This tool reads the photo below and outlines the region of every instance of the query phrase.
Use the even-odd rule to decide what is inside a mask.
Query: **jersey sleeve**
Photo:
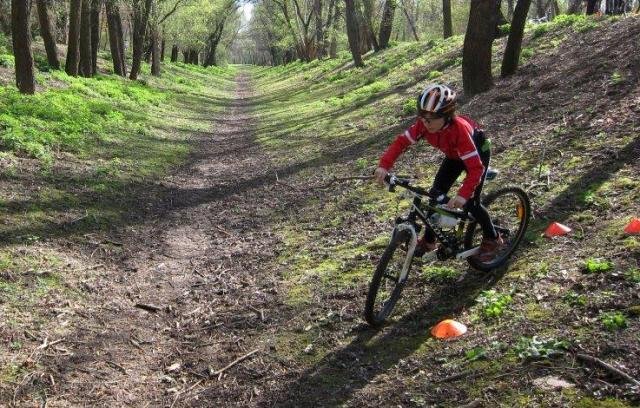
[[[459,158],[463,161],[467,174],[457,194],[467,200],[471,198],[475,190],[480,183],[485,170],[479,155],[479,153],[472,139],[472,135],[473,129],[464,128],[466,129],[459,135],[456,148]]]
[[[397,136],[395,140],[388,147],[381,157],[379,162],[379,166],[387,170],[390,170],[399,156],[410,146],[418,141],[421,135],[421,130],[418,122],[416,122],[403,133]]]

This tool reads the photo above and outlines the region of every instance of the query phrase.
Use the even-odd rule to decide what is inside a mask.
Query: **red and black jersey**
[[[402,134],[398,136],[387,149],[382,156],[379,163],[380,167],[390,170],[398,157],[411,145],[422,139],[443,152],[448,158],[463,161],[467,174],[459,191],[458,195],[468,200],[472,197],[474,191],[481,181],[484,170],[478,151],[473,141],[473,134],[478,124],[469,118],[461,116],[455,116],[451,122],[438,132],[430,133],[419,119]]]

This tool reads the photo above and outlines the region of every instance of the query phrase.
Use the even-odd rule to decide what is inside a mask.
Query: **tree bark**
[[[71,76],[77,76],[78,74],[80,50],[79,51],[81,18],[82,6],[82,0],[70,0],[69,20],[69,24],[68,47],[65,68],[66,73]]]
[[[37,0],[37,9],[41,34],[45,47],[48,63],[51,68],[57,70],[61,68],[57,54],[57,48],[54,34],[52,29],[47,6],[47,0]]]
[[[531,4],[531,0],[519,0],[516,5],[507,44],[503,58],[501,69],[501,76],[506,77],[515,73],[517,69],[520,55],[524,29],[529,9]]]
[[[166,45],[166,40],[163,38],[161,42],[160,53],[160,61],[163,62],[164,62],[165,57]]]
[[[30,18],[30,9],[29,0],[11,0],[11,18],[13,51],[15,59],[15,74],[17,87],[22,94],[35,94],[35,80],[33,66],[33,58],[31,48],[31,36],[29,24]]]
[[[384,9],[381,22],[379,34],[379,43],[380,49],[388,48],[390,38],[393,26],[393,23],[396,6],[396,0],[386,0],[385,2]]]
[[[496,10],[497,14],[496,18],[496,22],[494,38],[495,39],[499,38],[503,36],[502,32],[501,34],[500,26],[508,23],[508,21],[505,17],[502,11],[501,6],[502,0],[497,0]]]
[[[66,45],[68,41],[67,42],[68,23],[69,17],[68,13],[63,13],[55,15],[54,22],[56,29],[55,29],[57,36],[57,42]]]
[[[314,0],[315,27],[316,45],[316,55],[317,59],[322,59],[324,56],[324,36],[323,29],[322,8],[322,4],[321,0]]]
[[[507,20],[511,21],[513,19],[514,9],[514,1],[516,0],[507,0]]]
[[[581,13],[583,0],[569,0],[568,8],[567,10],[567,14],[577,14]]]
[[[91,61],[92,75],[97,74],[97,56],[100,43],[100,12],[102,5],[102,0],[91,0],[91,6],[90,10],[91,18]]]
[[[471,0],[471,3],[468,26],[464,41],[462,70],[463,72],[463,83],[465,95],[469,97],[485,91],[491,88],[493,84],[491,70],[492,44],[494,37],[495,27],[497,12],[496,8],[497,4],[494,0]]]
[[[597,6],[599,2],[596,0],[587,0],[587,5],[586,14],[589,15],[595,14],[595,13],[597,10]]]
[[[357,24],[357,20],[355,6],[355,0],[345,0],[345,8],[346,26],[349,45],[355,66],[360,67],[364,66],[360,52],[359,28]]]
[[[443,0],[443,38],[448,38],[453,35],[452,22],[451,0]]]
[[[198,65],[199,63],[199,52],[196,50],[191,49],[189,55],[189,63],[194,65]]]
[[[11,5],[8,1],[4,0],[0,0],[0,30],[5,36],[9,37],[11,34]]]
[[[92,77],[92,57],[91,24],[91,0],[82,0],[81,24],[80,37],[80,74],[85,77]]]
[[[363,0],[364,12],[364,22],[367,34],[369,41],[375,52],[379,51],[380,49],[373,27],[373,21],[372,21],[374,13],[373,7],[372,0]]]
[[[171,58],[171,62],[174,63],[178,62],[179,53],[179,49],[177,45],[173,45],[172,47]]]
[[[415,25],[411,17],[408,12],[405,1],[403,0],[402,6],[403,12],[408,23],[412,31],[412,33],[416,42],[420,41]]]
[[[151,70],[151,75],[158,77],[161,75],[160,62],[160,47],[159,34],[156,25],[151,30],[152,61]]]
[[[146,31],[148,23],[148,20],[153,0],[135,0],[133,7],[133,41],[132,64],[129,76],[131,80],[137,80],[140,71],[144,49]]]
[[[116,4],[111,0],[107,0],[105,4],[110,48],[114,70],[117,75],[126,76],[126,70],[123,56],[125,54],[121,48],[122,34],[119,23],[119,11]]]
[[[536,14],[537,18],[542,18],[546,16],[545,0],[535,0],[536,6]]]

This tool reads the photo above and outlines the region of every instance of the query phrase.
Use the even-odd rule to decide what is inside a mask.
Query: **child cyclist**
[[[490,145],[483,132],[474,121],[469,118],[455,114],[457,96],[455,91],[445,85],[430,85],[418,96],[417,105],[418,117],[415,123],[395,139],[380,158],[379,165],[374,174],[376,181],[381,184],[398,157],[410,146],[420,140],[424,140],[444,153],[445,157],[436,174],[430,193],[435,196],[446,195],[462,172],[466,171],[466,176],[457,194],[450,199],[446,205],[453,209],[463,208],[469,211],[482,227],[483,237],[477,259],[482,262],[489,262],[504,245],[502,238],[495,230],[487,210],[480,202],[480,196],[490,159]],[[417,257],[436,249],[436,238],[434,232],[427,227],[423,238],[419,240],[415,253]]]

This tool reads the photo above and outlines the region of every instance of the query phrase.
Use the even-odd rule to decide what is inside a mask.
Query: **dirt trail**
[[[253,339],[253,334],[276,326],[276,317],[264,306],[269,303],[271,310],[278,291],[274,273],[265,273],[276,240],[267,227],[273,214],[273,203],[282,192],[274,192],[268,157],[253,139],[250,107],[252,91],[249,76],[241,72],[236,79],[235,95],[221,117],[212,117],[213,131],[195,136],[196,147],[189,162],[176,174],[163,181],[164,198],[152,205],[157,209],[145,223],[122,232],[118,238],[125,252],[123,259],[103,259],[110,266],[95,281],[87,284],[92,307],[78,310],[66,342],[67,355],[58,355],[43,362],[55,383],[48,391],[48,406],[158,406],[208,404],[201,395],[210,373],[252,350],[264,347]],[[252,390],[246,395],[237,395],[237,389],[228,395],[241,405],[243,398],[252,399]],[[261,363],[261,352],[242,364],[257,366]],[[136,303],[160,308],[155,313],[136,308]],[[224,389],[216,393],[217,398],[226,398]],[[207,107],[201,106],[202,113],[206,113]]]

